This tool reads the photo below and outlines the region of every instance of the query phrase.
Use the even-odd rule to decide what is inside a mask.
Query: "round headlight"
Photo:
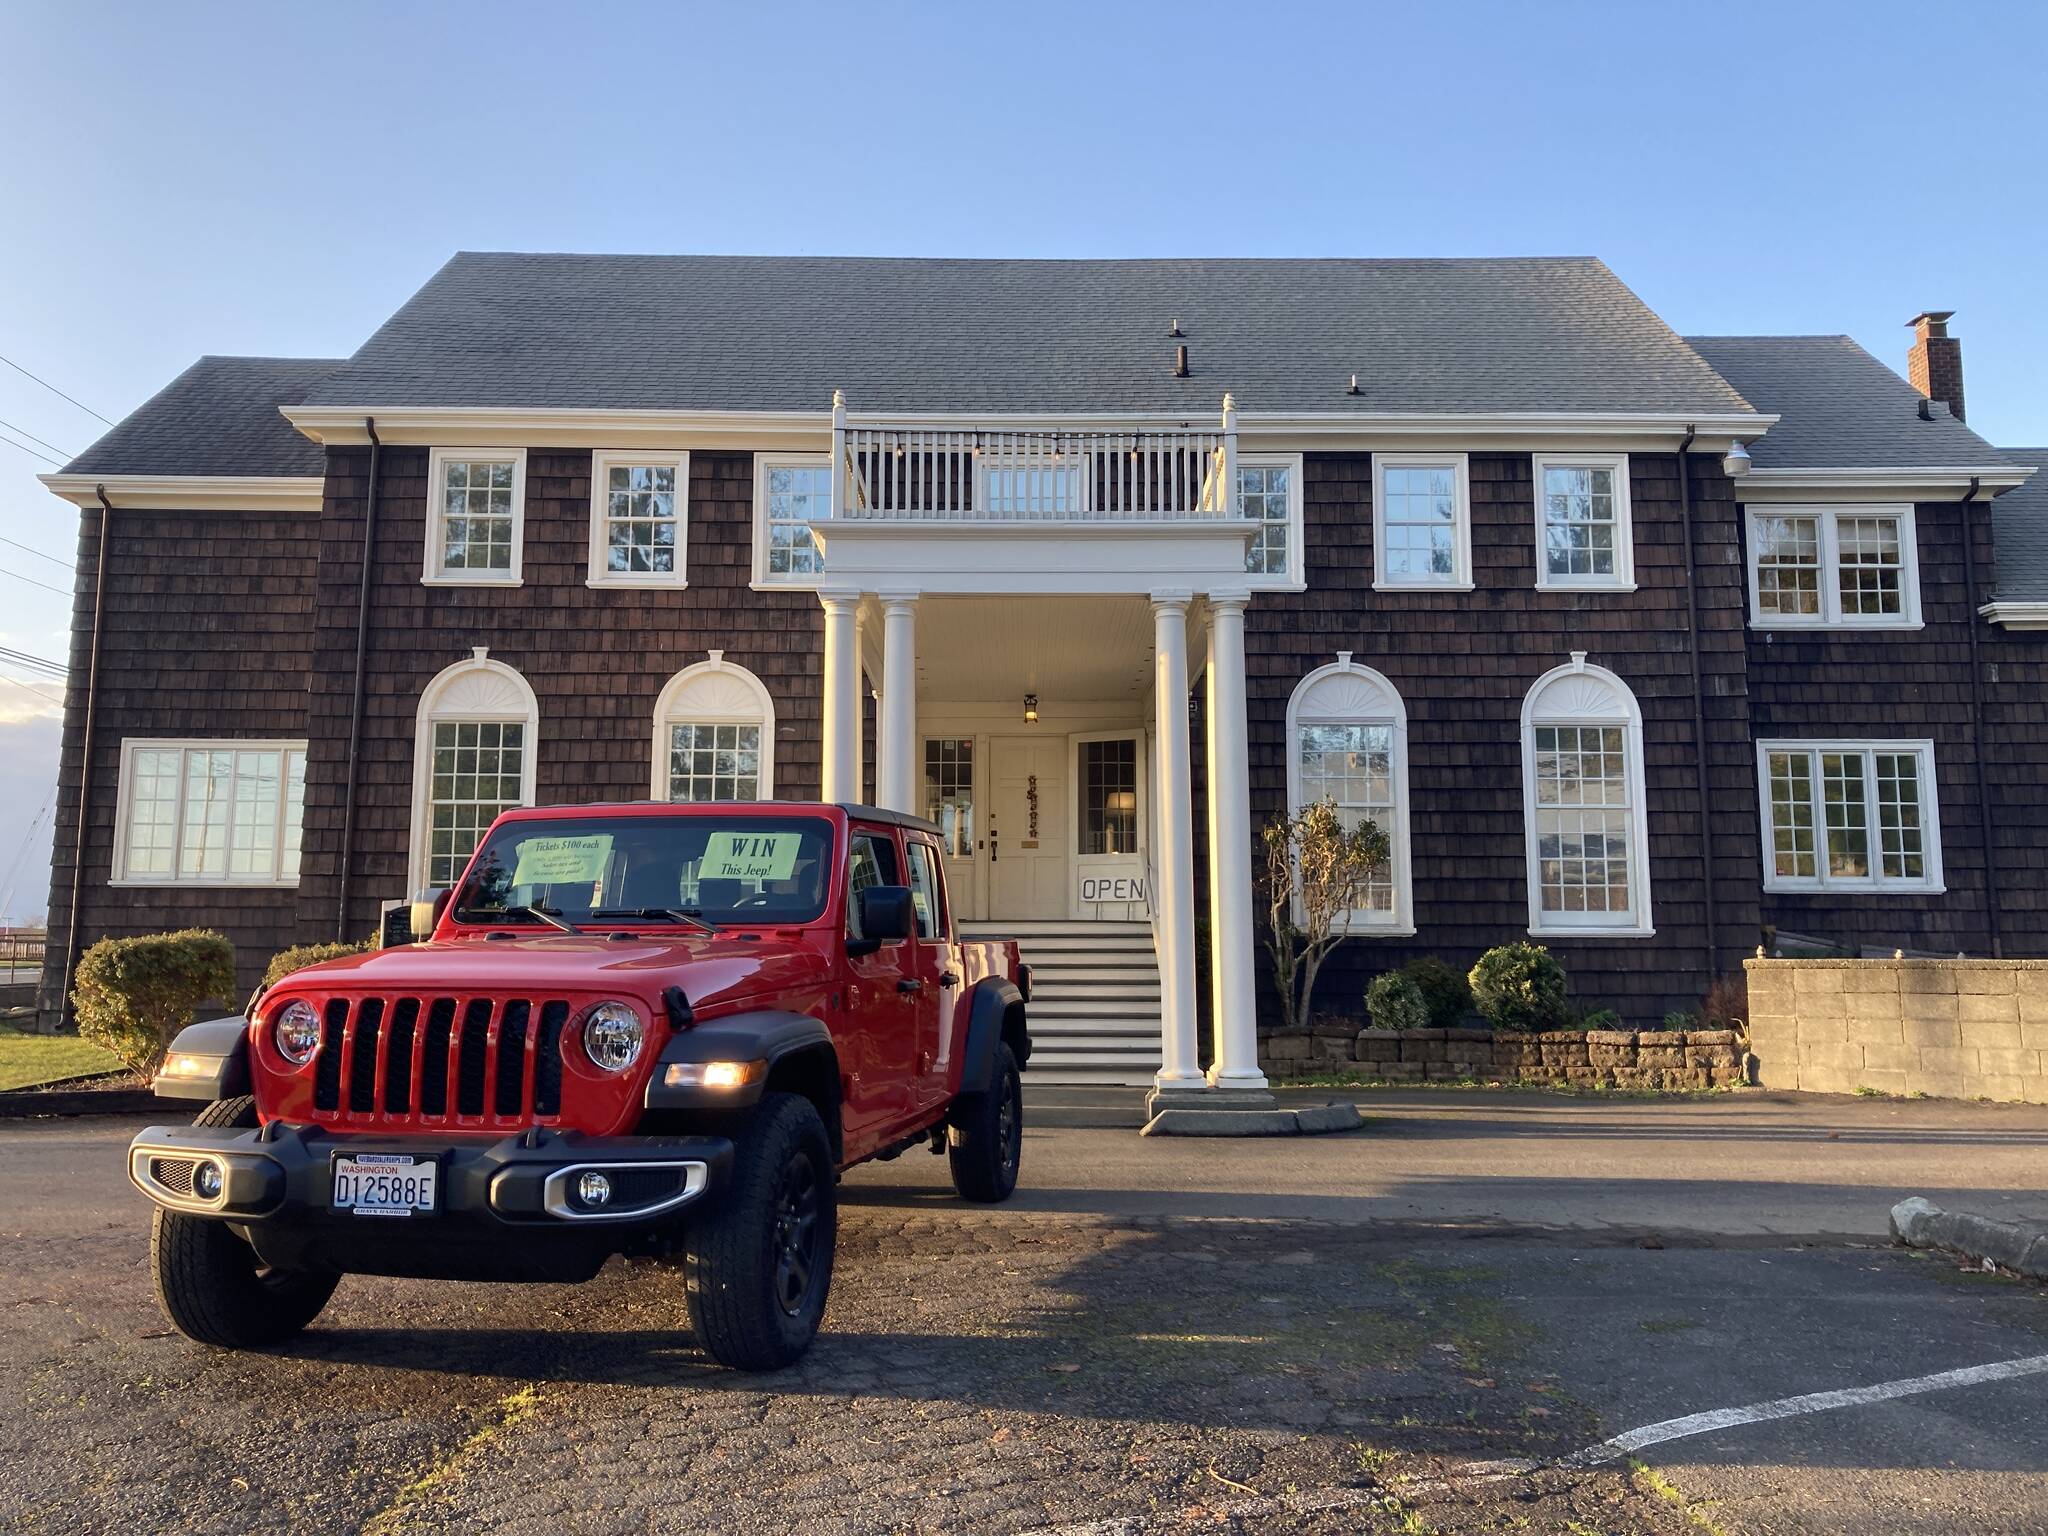
[[[583,1026],[583,1040],[586,1053],[595,1065],[609,1072],[621,1072],[631,1067],[638,1059],[644,1042],[644,1025],[638,1013],[626,1004],[608,1001],[590,1011]]]
[[[321,1042],[321,1021],[318,1013],[311,1004],[303,1000],[294,1000],[286,1005],[273,1020],[273,1038],[280,1053],[293,1064],[302,1066],[312,1059]]]

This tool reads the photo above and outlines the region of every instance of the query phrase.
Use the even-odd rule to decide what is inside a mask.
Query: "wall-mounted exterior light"
[[[1038,696],[1034,693],[1027,693],[1024,697],[1023,719],[1026,724],[1036,724],[1039,718],[1038,703]]]

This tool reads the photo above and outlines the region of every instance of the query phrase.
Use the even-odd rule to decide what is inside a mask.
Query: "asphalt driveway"
[[[2048,1531],[2048,1374],[1993,1381],[1725,1426],[1590,1462],[1587,1447],[1679,1416],[2048,1355],[2048,1295],[1883,1244],[1885,1210],[1906,1192],[1965,1209],[2041,1209],[2048,1110],[1751,1095],[1675,1104],[1436,1092],[1373,1097],[1363,1133],[1289,1143],[1139,1140],[1128,1096],[1038,1089],[1020,1196],[997,1212],[965,1210],[944,1193],[943,1165],[919,1151],[848,1178],[841,1259],[824,1337],[799,1368],[769,1379],[719,1373],[692,1346],[674,1279],[656,1267],[613,1265],[589,1287],[457,1286],[351,1278],[304,1340],[276,1356],[222,1356],[168,1334],[147,1294],[145,1207],[120,1174],[129,1121],[0,1124],[0,1525],[17,1530],[241,1531],[1048,1530],[1118,1536],[1171,1531]]]

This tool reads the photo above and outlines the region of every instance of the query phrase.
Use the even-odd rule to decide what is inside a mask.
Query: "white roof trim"
[[[1965,494],[1974,479],[1983,491],[1995,493],[2021,485],[2034,471],[2034,466],[1997,464],[1924,467],[1756,467],[1734,483],[1737,501],[1779,499],[1821,491],[1851,492],[1866,497],[1887,492],[1899,493],[1895,499],[1947,499]]]
[[[2025,631],[2048,631],[2048,600],[1995,600],[1979,608],[1978,613],[1991,622],[2012,630]]]
[[[80,507],[94,508],[99,505],[97,490],[103,486],[116,510],[161,511],[256,511],[316,513],[321,509],[324,480],[322,476],[178,476],[50,474],[37,476],[41,483],[57,496]]]

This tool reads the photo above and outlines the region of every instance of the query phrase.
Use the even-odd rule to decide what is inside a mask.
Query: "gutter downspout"
[[[1993,958],[2004,958],[1998,898],[1999,887],[1985,749],[1983,674],[1980,662],[1980,620],[1975,565],[1972,507],[1981,489],[1981,478],[1972,476],[1969,488],[1959,504],[1962,524],[1971,679],[1972,744],[1984,865],[1987,929]]]
[[[102,483],[94,488],[102,509],[97,552],[88,672],[86,683],[80,759],[80,784],[75,827],[74,858],[68,907],[64,963],[57,1006],[60,1021],[69,1005],[70,987],[80,953],[79,930],[94,749],[98,668],[101,654],[102,616],[114,510]]]
[[[372,418],[366,416],[364,426],[371,445],[365,506],[357,631],[339,857],[334,938],[338,941],[346,941],[353,833],[358,787],[367,657],[370,628],[373,560],[375,547],[381,445]]]
[[[1699,804],[1705,970],[1706,985],[1711,985],[1718,972],[1717,915],[1714,888],[1713,818],[1711,811],[1709,751],[1707,742],[1700,643],[1700,613],[1696,567],[1693,508],[1689,471],[1689,452],[1697,437],[1696,426],[1689,424],[1677,453],[1678,486],[1684,544],[1684,566],[1689,617],[1688,644],[1696,760],[1696,790]]]

